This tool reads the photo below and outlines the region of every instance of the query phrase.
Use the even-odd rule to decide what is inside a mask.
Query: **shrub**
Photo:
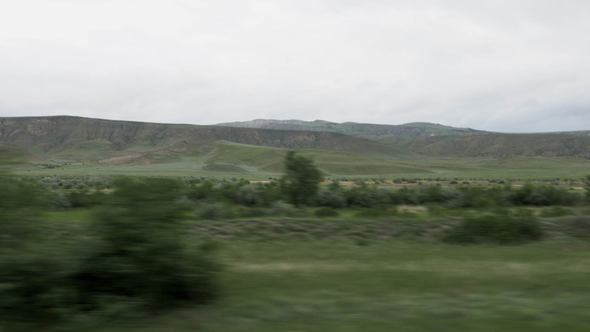
[[[355,207],[369,208],[386,205],[392,202],[391,194],[389,191],[372,186],[368,186],[362,182],[360,185],[356,186],[345,192],[345,195],[348,206]]]
[[[386,217],[390,217],[397,214],[397,210],[393,210],[393,211],[387,209],[381,208],[373,208],[371,209],[362,209],[358,211],[355,215],[355,216],[365,218],[375,218]]]
[[[341,190],[321,190],[318,195],[317,200],[317,205],[326,207],[337,208],[342,208],[346,206],[346,200]]]
[[[186,303],[202,303],[211,300],[217,293],[215,278],[216,266],[212,260],[197,248],[190,248],[185,235],[189,233],[182,219],[187,207],[178,199],[184,188],[178,182],[168,179],[131,180],[124,179],[116,182],[115,191],[96,214],[93,226],[94,234],[99,242],[95,249],[82,263],[80,269],[72,279],[72,283],[77,286],[79,303],[89,310],[99,307],[101,298],[110,297],[120,299],[124,302],[138,302],[143,304],[146,309],[154,310],[171,308]]]
[[[33,322],[47,322],[59,319],[62,313],[68,309],[68,298],[71,293],[71,289],[65,280],[69,272],[68,266],[71,256],[67,251],[61,251],[62,247],[54,241],[49,241],[47,225],[40,218],[40,210],[45,206],[46,193],[38,186],[31,182],[18,179],[4,175],[0,175],[0,233],[0,321]]]
[[[579,196],[565,189],[557,188],[559,187],[545,185],[541,186],[536,186],[531,184],[527,184],[513,192],[510,198],[511,202],[516,205],[530,205],[539,206],[562,205],[573,205],[579,201]]]
[[[270,213],[271,216],[275,216],[294,217],[299,216],[303,213],[301,211],[291,204],[280,201],[276,201],[278,202],[274,202],[271,206]]]
[[[518,244],[527,242],[540,240],[543,235],[543,231],[538,221],[529,215],[512,215],[504,213],[470,218],[466,219],[448,231],[444,238],[445,242],[461,244],[489,243],[504,244]]]
[[[205,200],[203,199],[211,198],[213,191],[213,183],[209,181],[203,181],[194,186],[188,191],[187,196],[190,199],[196,201]]]
[[[66,196],[67,200],[70,204],[71,207],[75,208],[79,208],[90,207],[98,205],[103,197],[102,193],[97,191],[93,192],[86,190],[74,190],[76,191],[69,192]]]
[[[439,185],[429,185],[431,186],[426,186],[419,189],[417,195],[417,199],[418,203],[422,204],[433,203],[440,203],[445,202],[452,198],[453,194],[450,190],[445,190]]]
[[[257,217],[262,217],[267,215],[268,213],[267,209],[258,207],[252,207],[238,206],[233,209],[233,214],[232,212],[233,217],[237,218],[238,217],[246,217],[250,218]]]
[[[229,207],[224,204],[216,202],[212,202],[204,204],[200,204],[197,209],[197,214],[199,218],[209,220],[228,219],[233,217],[232,211]]]
[[[315,215],[318,217],[335,217],[339,215],[339,214],[336,210],[331,208],[323,207],[324,208],[320,208],[315,211]]]
[[[418,204],[419,202],[418,194],[417,194],[416,190],[411,189],[406,187],[404,187],[399,190],[392,192],[390,195],[392,203],[397,204]]]
[[[573,237],[586,240],[590,240],[590,218],[584,217],[578,216],[580,217],[576,217],[561,221],[561,224],[565,231],[565,233]]]
[[[499,206],[503,206],[508,204],[507,191],[500,188],[487,188],[487,189],[475,187],[464,187],[456,191],[454,196],[448,200],[448,206],[454,208],[483,208]]]
[[[573,213],[571,210],[558,206],[557,206],[545,208],[541,211],[540,216],[548,218],[559,217],[570,215]]]
[[[41,229],[44,224],[39,221],[39,209],[45,206],[47,195],[39,186],[32,182],[0,174],[0,253],[5,249],[14,249],[36,242],[35,237],[42,235],[43,231]]]
[[[263,194],[261,190],[258,186],[252,184],[249,184],[242,186],[236,191],[235,196],[235,201],[240,204],[248,206],[252,206],[261,205],[264,203],[264,198]]]
[[[47,246],[38,244],[17,252],[13,251],[5,252],[0,258],[0,321],[8,321],[14,323],[21,323],[25,322],[39,324],[51,323],[58,321],[74,310],[74,293],[72,287],[67,281],[74,265],[65,257],[72,257],[68,252],[60,252],[50,256]]]
[[[72,206],[70,202],[64,193],[60,191],[59,191],[52,193],[52,194],[49,200],[49,204],[54,208],[61,209],[67,209],[72,207]]]

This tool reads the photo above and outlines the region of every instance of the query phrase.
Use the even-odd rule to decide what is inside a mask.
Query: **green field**
[[[99,314],[97,319],[85,319],[47,331],[129,332],[200,331],[208,332],[351,331],[367,332],[378,331],[586,331],[590,320],[590,278],[590,241],[557,231],[568,218],[544,219],[545,228],[552,230],[544,241],[516,246],[482,245],[465,246],[444,244],[437,240],[437,235],[452,223],[452,219],[425,219],[418,216],[410,219],[388,218],[373,219],[335,218],[326,220],[276,218],[192,221],[195,241],[206,239],[214,241],[217,256],[224,267],[220,279],[223,292],[219,301],[205,306],[180,309],[152,317],[118,316],[108,313]],[[51,211],[45,219],[66,235],[89,220],[90,210]],[[579,209],[578,214],[584,215],[587,211]]]
[[[160,317],[113,321],[99,325],[77,325],[73,330],[84,328],[88,332],[149,331],[157,332],[170,331],[255,331],[259,332],[298,331],[501,331],[586,331],[589,323],[590,289],[590,243],[547,243],[510,247],[480,246],[467,247],[397,241],[390,242],[374,241],[363,247],[347,241],[274,241],[262,242],[223,242],[218,253],[225,265],[222,280],[224,291],[223,298],[216,303],[205,307],[176,311]]]
[[[590,173],[590,160],[579,158],[556,158],[534,157],[492,158],[437,158],[411,157],[406,155],[390,156],[318,150],[300,150],[302,155],[312,158],[327,176],[333,178],[436,178],[522,179],[579,178]],[[283,159],[288,149],[255,146],[223,142],[217,144],[209,151],[184,155],[168,155],[155,157],[148,163],[139,162],[118,165],[90,163],[63,163],[57,162],[50,168],[41,165],[33,166],[24,166],[17,172],[26,175],[120,175],[221,177],[230,178],[263,179],[280,176],[283,170]]]

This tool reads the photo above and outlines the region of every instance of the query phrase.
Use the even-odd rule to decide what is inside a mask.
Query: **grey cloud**
[[[211,123],[259,118],[289,118],[388,123],[427,121],[499,131],[525,131],[590,129],[590,97],[587,92],[590,81],[590,45],[588,41],[590,2],[570,0],[475,1],[295,0],[192,1],[184,0],[72,1],[20,0],[0,3],[0,116],[62,114],[166,122]]]

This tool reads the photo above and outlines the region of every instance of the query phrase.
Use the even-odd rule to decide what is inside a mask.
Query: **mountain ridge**
[[[299,124],[303,125],[310,124],[325,124],[334,126],[341,125],[359,125],[366,126],[389,127],[416,127],[453,129],[462,132],[475,133],[504,134],[508,135],[513,134],[519,135],[538,134],[575,134],[590,135],[590,129],[586,130],[565,130],[547,131],[525,132],[514,132],[494,131],[477,129],[469,127],[458,127],[432,122],[425,122],[421,121],[415,122],[411,122],[400,124],[387,124],[369,123],[349,121],[341,122],[336,122],[319,119],[313,120],[286,119],[284,120],[259,118],[251,120],[230,122],[225,122],[214,124],[216,126],[244,127],[253,128],[258,128],[262,125],[277,123],[294,124]]]
[[[348,122],[339,123],[322,120],[307,121],[291,119],[287,120],[263,119],[256,119],[249,121],[229,122],[216,124],[222,126],[240,128],[258,128],[263,129],[296,130],[329,131],[376,140],[393,137],[404,138],[412,138],[424,136],[465,135],[477,133],[484,133],[486,132],[469,128],[461,128],[448,126],[440,124],[424,122],[417,122],[399,125],[379,124]]]
[[[346,122],[342,123],[328,122],[321,120],[310,121],[290,120],[259,120],[219,124],[225,126],[273,129],[287,129],[312,130],[336,132],[374,140],[400,151],[422,155],[441,157],[484,157],[501,158],[518,156],[537,157],[574,157],[590,158],[590,131],[553,132],[541,133],[505,133],[485,131],[468,128],[458,128],[427,122],[417,122],[400,125],[388,125]]]
[[[182,124],[168,124],[112,120],[65,116],[54,116],[52,117],[9,117],[0,118],[0,144],[16,146],[30,154],[40,157],[49,157],[57,155],[70,156],[74,159],[83,159],[87,151],[97,151],[96,160],[132,155],[166,151],[171,152],[177,151],[189,153],[212,145],[216,142],[225,141],[252,145],[296,149],[322,149],[362,153],[360,152],[389,153],[393,149],[375,141],[335,133],[311,131],[280,131],[250,128],[236,128]]]
[[[347,123],[337,123],[321,120],[311,121],[291,120],[285,121],[260,119],[256,121],[237,123],[242,127],[225,124],[216,125],[169,124],[132,121],[110,120],[68,116],[35,117],[0,117],[0,144],[18,147],[38,160],[58,159],[116,163],[150,162],[163,156],[180,155],[194,155],[214,148],[217,142],[230,142],[248,145],[300,150],[310,149],[351,153],[357,155],[373,155],[385,158],[443,157],[492,158],[521,157],[569,157],[590,158],[590,132],[578,131],[574,132],[528,133],[524,134],[487,132],[468,128],[457,128],[431,123],[412,123],[404,125],[390,125]]]

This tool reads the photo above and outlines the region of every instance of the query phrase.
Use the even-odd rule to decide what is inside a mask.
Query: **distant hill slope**
[[[392,138],[405,139],[414,139],[419,137],[468,135],[485,132],[467,128],[458,128],[430,123],[412,123],[401,125],[390,125],[359,123],[349,122],[341,123],[337,123],[319,120],[311,121],[289,120],[274,120],[258,119],[252,121],[221,123],[217,126],[221,126],[243,128],[254,128],[284,130],[298,130],[334,132],[354,136],[377,140]]]
[[[511,157],[573,157],[590,158],[590,132],[567,132],[563,133],[506,134],[502,133],[492,133],[463,136],[421,137],[409,142],[402,142],[398,140],[380,141],[398,149],[414,150],[424,155],[437,156],[470,157],[492,157],[496,158]]]
[[[201,151],[219,141],[226,141],[251,145],[296,149],[321,149],[360,153],[390,153],[393,149],[374,141],[335,133],[311,131],[283,131],[247,128],[238,128],[173,124],[163,124],[106,120],[65,116],[53,117],[30,117],[0,118],[0,144],[16,146],[39,158],[58,158],[77,160],[104,160],[108,158],[120,158],[114,161],[121,162],[135,160],[139,158],[149,158],[155,154],[160,155]]]
[[[105,164],[146,164],[165,162],[188,156],[206,155],[220,149],[219,142],[228,142],[252,146],[292,149],[328,151],[347,154],[345,160],[364,160],[356,172],[367,171],[368,160],[391,160],[450,157],[472,158],[545,157],[573,157],[590,158],[590,132],[522,134],[502,134],[423,123],[419,123],[396,126],[346,123],[338,124],[322,121],[307,122],[301,121],[272,121],[262,120],[243,123],[243,127],[148,123],[105,120],[65,116],[45,117],[0,118],[0,145],[15,146],[27,153],[31,161],[43,162],[50,160],[62,162],[73,161],[93,162]],[[278,154],[273,152],[273,164],[281,163]],[[244,152],[246,148],[231,149],[232,153]],[[321,128],[332,128],[332,131],[320,131]],[[329,160],[325,159],[324,164],[329,169]],[[306,131],[296,130],[298,128],[311,129]],[[265,128],[250,128],[258,126]]]
[[[404,151],[409,154],[443,157],[490,157],[495,158],[524,156],[531,157],[537,156],[554,157],[577,157],[590,158],[590,131],[525,134],[512,134],[489,132],[466,128],[458,128],[429,123],[412,123],[401,125],[386,125],[355,123],[336,123],[318,120],[314,121],[284,120],[259,120],[218,124],[224,126],[247,128],[261,128],[283,130],[311,130],[336,132],[358,137],[372,139],[388,145],[398,151]]]

